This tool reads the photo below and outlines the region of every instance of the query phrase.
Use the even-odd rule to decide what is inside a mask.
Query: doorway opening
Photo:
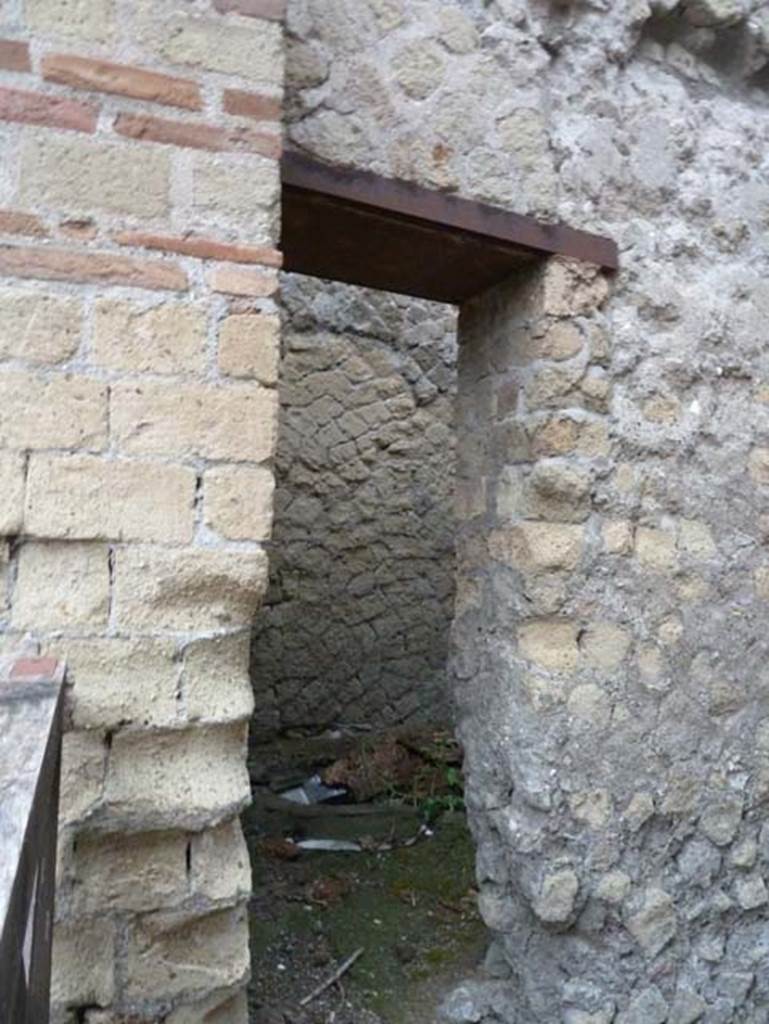
[[[475,905],[473,849],[463,816],[461,755],[448,723],[447,657],[454,579],[453,502],[455,315],[457,307],[555,252],[609,266],[617,255],[605,240],[367,174],[323,166],[291,153],[284,162],[283,241],[286,264],[281,413],[270,590],[253,637],[252,663],[256,702],[250,761],[255,801],[244,822],[254,862],[252,1023],[416,1024],[432,1017],[441,996],[479,960],[485,934]],[[485,411],[473,425],[487,455],[494,459]]]
[[[252,634],[252,677],[256,702],[249,761],[255,803],[246,827],[255,871],[252,1020],[327,1020],[330,1016],[371,1024],[424,1020],[457,977],[472,968],[482,952],[483,932],[472,895],[472,844],[463,815],[460,751],[452,736],[447,667],[454,592],[454,412],[456,393],[456,308],[450,305],[288,273],[282,279],[283,326],[275,510],[269,590]],[[296,1003],[359,948],[365,949],[343,992],[333,985],[298,1017]]]
[[[285,275],[282,286],[284,312],[280,429],[276,468],[275,523],[272,541],[270,587],[254,631],[251,674],[265,731],[351,726],[379,729],[401,724],[446,722],[448,714],[445,675],[454,581],[453,530],[453,416],[456,385],[455,313],[452,307],[296,275]]]

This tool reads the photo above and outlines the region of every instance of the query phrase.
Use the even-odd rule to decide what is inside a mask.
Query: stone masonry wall
[[[514,281],[469,305],[460,318],[460,473],[466,475],[454,663],[462,734],[468,753],[468,806],[479,846],[478,871],[482,912],[497,938],[490,963],[499,981],[463,986],[446,1008],[447,1020],[508,1024],[764,1024],[769,1018],[767,759],[767,467],[769,451],[766,263],[769,24],[766,3],[747,0],[630,0],[626,3],[496,0],[445,4],[424,0],[293,0],[289,10],[289,136],[309,152],[565,220],[617,239],[623,268],[609,286],[588,270],[555,263],[541,275]]]
[[[275,526],[270,561],[270,586],[255,625],[252,665],[256,704],[254,737],[292,726],[324,727],[336,722],[363,723],[378,727],[420,719],[446,720],[448,635],[453,609],[454,561],[453,477],[454,467],[455,311],[450,307],[294,275],[283,275],[281,293],[285,322],[280,377],[280,422],[276,466]]]
[[[248,953],[247,905],[251,874],[237,816],[250,797],[244,746],[253,700],[248,673],[249,630],[268,577],[264,544],[270,533],[277,404],[278,320],[276,310],[282,36],[277,0],[137,0],[8,0],[0,5],[0,359],[0,649],[38,648],[67,660],[70,687],[64,748],[52,1019],[57,1022],[244,1022]]]

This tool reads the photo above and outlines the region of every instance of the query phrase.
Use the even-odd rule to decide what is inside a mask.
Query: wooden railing
[[[51,941],[54,905],[56,842],[61,741],[61,716],[64,672],[62,664],[48,658],[0,659],[0,1024],[49,1024]]]

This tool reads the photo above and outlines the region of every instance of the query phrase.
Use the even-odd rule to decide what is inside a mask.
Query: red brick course
[[[174,263],[145,261],[117,254],[76,250],[0,245],[0,274],[25,278],[81,282],[92,282],[130,286],[155,290],[185,291],[188,284],[185,272]]]
[[[249,117],[261,121],[280,121],[282,110],[280,100],[271,96],[234,89],[225,89],[223,95],[223,105],[225,112],[233,115]]]
[[[49,233],[42,221],[36,215],[10,210],[0,210],[0,233],[7,234],[21,235],[33,237],[47,237]]]
[[[180,237],[133,231],[124,231],[113,236],[115,242],[122,245],[139,247],[190,256],[202,259],[211,259],[246,264],[258,264],[273,267],[280,267],[282,263],[282,254],[273,248],[245,246],[192,235]]]
[[[115,130],[121,135],[140,140],[158,142],[177,146],[217,151],[246,151],[274,159],[280,158],[281,142],[277,135],[259,132],[246,128],[227,129],[211,125],[173,121],[145,115],[119,114],[115,122]]]
[[[31,68],[29,56],[29,47],[27,43],[11,40],[0,39],[0,69],[19,72],[29,72]]]
[[[98,111],[95,107],[65,98],[61,98],[22,90],[0,88],[0,120],[92,133],[95,131]]]
[[[198,85],[192,80],[179,78],[128,65],[61,54],[49,54],[42,59],[42,72],[45,79],[72,87],[100,91],[192,110],[201,110],[202,101]]]
[[[63,664],[53,657],[30,657],[28,658],[20,658],[13,663],[9,672],[9,680],[14,681],[26,681],[30,682],[45,681],[57,681],[63,671]]]

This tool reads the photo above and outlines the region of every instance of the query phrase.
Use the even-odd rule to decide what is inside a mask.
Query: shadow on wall
[[[359,723],[377,727],[447,717],[445,670],[454,588],[453,511],[455,360],[455,311],[449,307],[294,275],[283,276],[285,319],[280,388],[281,402],[274,528],[269,592],[254,627],[252,669],[257,711],[251,736],[261,739],[288,727]]]

